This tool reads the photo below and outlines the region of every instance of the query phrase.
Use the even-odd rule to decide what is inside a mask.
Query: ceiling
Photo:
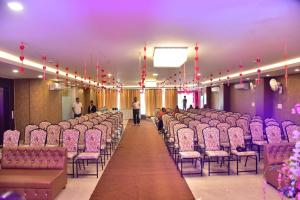
[[[256,66],[253,60],[259,56],[264,64],[269,64],[283,60],[285,45],[291,58],[300,56],[300,0],[228,0],[224,1],[216,0],[205,1],[201,0],[184,1],[180,0],[155,0],[146,2],[137,0],[119,1],[113,0],[105,2],[93,0],[79,1],[69,0],[61,1],[45,0],[41,1],[23,0],[24,10],[18,13],[9,10],[6,4],[8,0],[1,0],[0,5],[0,50],[19,55],[20,51],[18,47],[21,41],[26,43],[25,57],[36,61],[41,62],[41,55],[47,55],[48,59],[75,70],[83,72],[83,68],[86,63],[90,76],[95,76],[97,62],[126,85],[137,85],[139,78],[139,52],[143,52],[143,47],[146,42],[148,49],[148,55],[153,55],[152,49],[156,46],[189,46],[189,58],[186,64],[187,77],[192,79],[193,67],[194,46],[197,41],[200,45],[199,60],[201,74],[205,77],[226,72],[227,67],[232,71],[238,71],[241,63],[246,70]],[[151,56],[149,56],[147,74],[147,79],[153,79],[152,73],[159,73],[157,80],[163,80],[178,71],[173,69],[153,68],[153,62]],[[3,68],[1,63],[0,72]]]

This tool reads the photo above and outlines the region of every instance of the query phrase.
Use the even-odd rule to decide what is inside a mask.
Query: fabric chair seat
[[[170,143],[174,143],[174,138],[169,138],[168,141]]]
[[[237,150],[233,150],[230,152],[234,155],[241,156],[256,156],[257,155],[255,151],[250,151],[238,152]]]
[[[251,135],[246,134],[244,137],[245,140],[250,140],[251,139]]]
[[[224,147],[229,148],[230,147],[230,143],[221,143],[220,145]]]
[[[77,152],[68,152],[67,154],[67,158],[70,159],[72,159],[77,156]]]
[[[230,155],[225,151],[219,150],[217,151],[205,151],[205,154],[210,157],[225,157]]]
[[[82,152],[84,153],[80,153],[77,157],[76,159],[80,159],[78,160],[83,159],[98,159],[100,157],[100,153],[92,152]]]
[[[189,158],[200,158],[201,156],[201,154],[199,152],[195,151],[187,151],[183,152],[179,152],[179,154],[182,159]]]
[[[46,147],[59,147],[59,145],[51,145],[53,144],[49,145],[51,144],[46,144]]]
[[[100,150],[101,149],[102,150],[106,149],[106,145],[105,144],[101,144]]]
[[[111,143],[113,141],[111,139],[107,139],[106,141],[107,143]]]
[[[261,146],[267,144],[267,141],[263,141],[265,140],[261,141],[253,141],[252,143],[256,145]]]

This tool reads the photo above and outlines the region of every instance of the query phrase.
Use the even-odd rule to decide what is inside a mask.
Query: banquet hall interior
[[[300,0],[247,0],[207,1],[191,0],[139,1],[135,0],[119,1],[73,1],[69,0],[61,1],[0,0],[0,199],[33,200],[83,200],[87,199],[128,200],[216,200],[275,200],[300,199]]]

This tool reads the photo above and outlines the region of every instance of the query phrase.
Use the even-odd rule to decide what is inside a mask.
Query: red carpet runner
[[[157,132],[155,125],[149,120],[143,120],[140,126],[133,126],[131,120],[127,126],[123,138],[105,170],[90,199],[95,200],[164,200],[190,200],[194,198],[188,186],[183,178],[182,179],[167,151],[162,139]]]

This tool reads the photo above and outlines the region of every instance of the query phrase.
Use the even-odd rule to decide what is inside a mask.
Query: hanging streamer
[[[240,85],[243,81],[243,76],[242,69],[243,71],[243,67],[240,63],[239,67],[240,73],[239,77],[240,75]]]
[[[46,63],[47,57],[46,56],[42,56],[43,64],[43,80],[46,80]]]
[[[260,68],[261,62],[260,58],[257,58],[256,61],[258,69],[257,70],[258,77],[257,78],[257,84],[259,85],[260,84],[261,70]]]
[[[69,69],[68,67],[64,68],[66,69],[66,82],[68,85],[68,80],[69,76],[68,78],[69,72],[68,73]]]
[[[24,72],[24,66],[23,62],[25,58],[24,53],[25,46],[23,42],[22,41],[20,45],[19,46],[19,47],[21,51],[21,54],[19,58],[22,64],[21,65],[19,68],[19,72],[22,73]]]
[[[198,76],[200,69],[199,65],[199,61],[198,50],[199,50],[198,43],[196,43],[195,50],[195,59],[194,74],[194,79],[198,81],[200,78],[200,76]]]
[[[284,66],[285,70],[285,82],[287,88],[288,85],[288,65],[286,65]],[[287,60],[288,58],[287,47],[285,44],[284,53],[284,59]]]
[[[59,77],[59,64],[56,64],[56,78],[58,81]]]

